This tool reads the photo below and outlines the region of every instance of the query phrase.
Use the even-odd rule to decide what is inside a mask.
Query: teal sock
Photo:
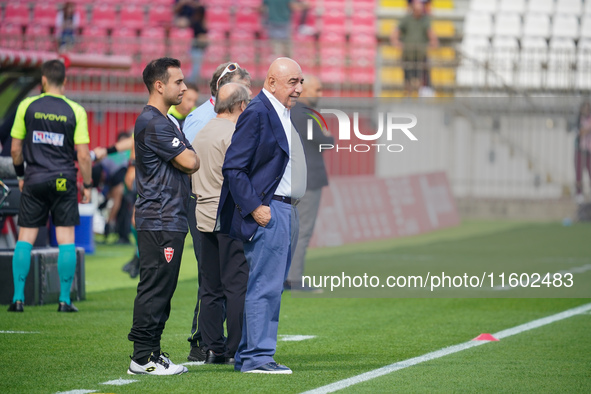
[[[135,227],[136,226],[131,226],[131,232],[133,236],[136,243],[137,245],[137,231]]]
[[[60,280],[60,291],[59,302],[63,302],[69,304],[71,303],[70,296],[70,292],[76,269],[76,255],[75,244],[63,244],[59,245],[58,264],[58,272]]]
[[[131,232],[136,242],[136,244],[137,246],[137,231],[135,227],[136,226],[131,226]],[[136,245],[136,255],[138,258],[139,256],[139,251],[137,247]]]
[[[24,241],[18,241],[15,248],[12,263],[14,290],[13,302],[20,301],[24,302],[24,292],[26,279],[30,268],[32,244]]]

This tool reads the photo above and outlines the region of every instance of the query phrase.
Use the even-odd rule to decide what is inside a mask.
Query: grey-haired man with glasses
[[[190,113],[185,120],[183,131],[186,137],[189,141],[193,141],[199,132],[211,120],[215,118],[217,114],[214,109],[216,101],[215,97],[221,87],[229,83],[238,83],[246,87],[250,98],[252,94],[250,89],[251,85],[251,77],[247,70],[241,67],[238,63],[232,62],[226,62],[218,66],[215,71],[210,82],[211,97],[197,108]],[[191,345],[191,350],[187,360],[192,361],[206,361],[207,352],[202,343],[202,336],[198,326],[199,306],[201,302],[201,274],[202,270],[201,263],[201,251],[200,238],[197,229],[197,223],[195,214],[189,217],[189,225],[192,238],[195,255],[198,263],[198,279],[199,287],[194,315],[192,325],[191,334],[188,339]],[[194,213],[196,209],[196,199],[193,195],[190,202],[190,211]]]

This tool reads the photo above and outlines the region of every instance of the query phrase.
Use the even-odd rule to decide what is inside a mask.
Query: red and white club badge
[[[172,260],[174,253],[174,249],[170,247],[168,247],[164,249],[164,253],[167,263],[170,263],[171,259]]]

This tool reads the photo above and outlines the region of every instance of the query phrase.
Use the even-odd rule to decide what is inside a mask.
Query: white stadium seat
[[[529,15],[525,15],[524,19],[523,32],[523,37],[543,37],[545,38],[550,36],[550,19],[548,15],[542,14],[531,14]]]
[[[528,2],[527,11],[528,14],[533,14],[537,13],[549,15],[553,14],[554,10],[554,0],[531,0]]]
[[[582,11],[582,4],[581,0],[557,0],[556,7],[556,13],[559,14],[580,15]]]
[[[544,72],[544,65],[548,58],[547,44],[545,39],[540,37],[526,37],[522,39],[521,44],[522,49],[520,59],[519,66],[520,66],[517,79],[517,85],[523,88],[539,88],[543,85],[545,73]]]
[[[470,11],[475,11],[479,13],[483,13],[494,14],[497,10],[497,0],[471,0],[469,8]]]
[[[498,6],[499,13],[516,13],[521,14],[525,13],[526,7],[526,0],[501,0]]]
[[[521,19],[520,15],[508,13],[509,14],[497,14],[495,24],[494,31],[494,35],[497,36],[520,37],[522,33],[521,24]]]
[[[578,18],[574,15],[565,15],[561,14],[557,15],[553,18],[552,29],[552,37],[557,38],[567,38],[574,39],[578,38],[579,32],[579,27]]]
[[[519,58],[519,46],[516,37],[494,37],[492,43],[491,58],[489,63],[496,76],[490,76],[488,79],[489,85],[496,86],[502,86],[503,83],[510,86],[514,85],[515,79],[515,67]]]
[[[461,45],[461,53],[463,56],[457,71],[457,81],[459,85],[471,87],[478,86],[484,86],[486,79],[486,71],[481,63],[487,61],[490,51],[490,43],[486,37],[467,36],[463,41]]]
[[[555,89],[571,89],[574,85],[574,81],[573,66],[576,60],[576,47],[574,41],[570,39],[553,38],[550,42],[548,58],[548,70],[547,87]]]
[[[582,18],[581,22],[580,31],[580,35],[581,39],[587,39],[591,38],[591,14],[585,14]],[[591,0],[588,0],[590,5],[591,4]]]
[[[577,62],[577,74],[576,89],[591,89],[591,39],[583,39],[578,43]]]
[[[493,29],[492,19],[491,15],[487,14],[482,14],[474,12],[470,12],[466,17],[464,24],[464,36],[468,37],[473,36],[480,36],[491,37]]]

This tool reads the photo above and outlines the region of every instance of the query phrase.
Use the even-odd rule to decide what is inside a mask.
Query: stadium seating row
[[[83,5],[78,5],[75,10],[79,15],[80,25],[83,27],[88,25],[113,28],[123,25],[133,28],[140,28],[152,25],[171,25],[173,18],[172,6],[164,5],[156,5],[146,8],[144,4],[137,4],[131,3],[117,6],[113,4],[101,3],[90,8],[91,12],[87,13],[87,7]],[[38,24],[49,26],[55,26],[59,5],[42,2],[35,3],[30,10],[28,3],[10,2],[5,4],[2,23],[21,24],[21,25]]]
[[[571,0],[497,0],[487,1],[471,0],[464,23],[463,40],[460,46],[462,56],[457,72],[457,81],[460,86],[471,87],[503,87],[540,90],[590,89],[591,83],[591,1]]]
[[[585,89],[591,88],[591,40],[580,40],[577,46],[573,40],[563,39],[551,39],[549,45],[544,38],[529,37],[523,38],[519,44],[517,39],[509,37],[501,37],[493,39],[491,44],[486,38],[478,37],[465,38],[462,44],[462,52],[465,56],[460,63],[458,83],[462,85],[471,85],[476,86],[505,84],[522,88],[533,89],[547,88],[554,89],[570,89],[574,88]],[[487,80],[485,67],[475,67],[475,62],[488,65],[491,72]]]
[[[481,14],[508,13],[531,14],[541,14],[552,15],[556,14],[579,15],[584,12],[591,15],[591,2],[588,0],[513,0],[496,0],[476,1],[472,0],[470,4],[470,11],[476,12]]]
[[[526,15],[522,18],[519,14],[509,13],[497,14],[494,18],[489,14],[483,14],[476,12],[471,12],[466,17],[464,24],[464,36],[498,36],[521,37],[519,36],[532,37],[543,37],[568,38],[575,39],[580,37],[585,38],[591,38],[591,14],[585,14],[580,18],[575,15],[556,15],[552,17],[544,14],[536,14]]]

